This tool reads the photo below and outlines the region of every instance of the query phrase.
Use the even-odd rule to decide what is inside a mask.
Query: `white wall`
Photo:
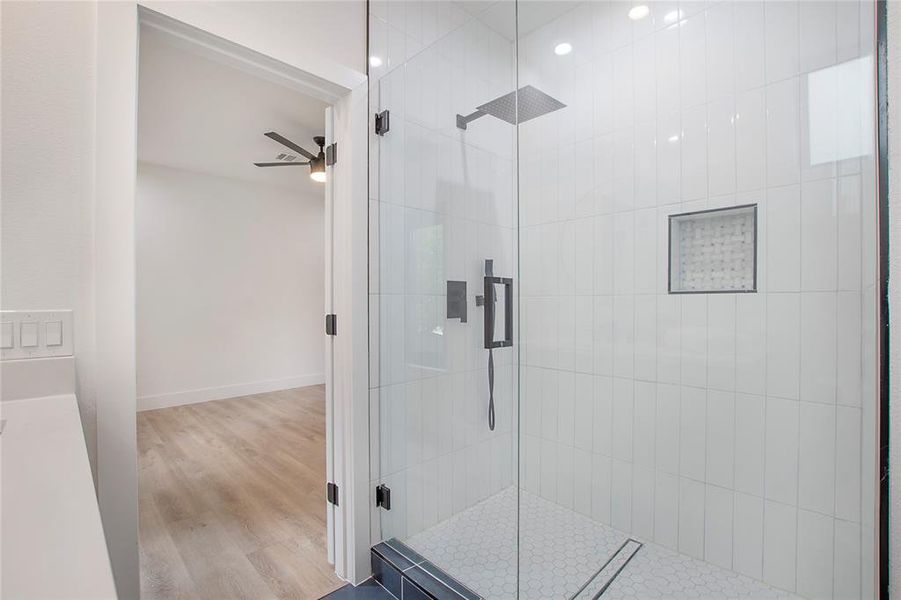
[[[54,309],[74,309],[75,344],[78,384],[78,400],[92,466],[96,457],[95,399],[91,369],[93,358],[93,229],[94,75],[96,18],[95,7],[89,3],[46,3],[4,2],[0,7],[2,14],[2,118],[2,172],[0,252],[2,256],[2,281],[0,285],[0,306],[5,310]]]
[[[648,540],[808,597],[874,597],[876,421],[875,353],[876,208],[874,151],[861,157],[812,165],[808,145],[808,73],[874,52],[872,2],[726,2],[692,5],[651,4],[651,17],[632,23],[625,4],[590,2],[527,36],[520,44],[520,83],[537,85],[569,107],[520,126],[520,192],[524,441],[522,451],[525,489]],[[667,219],[670,214],[752,203],[759,206],[758,293],[674,295],[667,293]],[[573,54],[559,58],[551,50],[562,38],[574,44]],[[873,89],[867,78],[853,90]]]
[[[137,382],[139,410],[323,383],[323,332],[324,296],[323,197],[166,167],[141,163],[138,170],[136,204],[137,280]]]

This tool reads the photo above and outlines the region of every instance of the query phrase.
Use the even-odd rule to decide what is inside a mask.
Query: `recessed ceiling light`
[[[633,20],[638,20],[642,19],[646,17],[650,14],[650,8],[646,5],[637,5],[630,9],[629,13],[629,17]]]
[[[561,42],[556,45],[554,49],[555,54],[561,56],[569,54],[573,48],[571,44],[567,42]]]
[[[381,58],[377,56],[373,55],[374,56],[370,56],[369,63],[370,61],[370,66],[376,68],[382,66],[383,62]]]
[[[680,19],[681,12],[678,10],[674,10],[667,13],[664,17],[664,23],[671,23],[675,22]]]

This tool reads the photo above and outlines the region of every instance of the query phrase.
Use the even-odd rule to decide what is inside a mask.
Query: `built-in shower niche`
[[[756,292],[757,240],[757,205],[744,205],[739,206],[671,215],[669,219],[669,278],[668,289],[670,293],[729,293]]]

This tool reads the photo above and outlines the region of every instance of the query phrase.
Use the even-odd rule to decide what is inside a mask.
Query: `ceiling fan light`
[[[310,175],[311,179],[319,183],[325,183],[327,179],[325,168],[325,159],[324,154],[322,154],[315,159],[311,160],[310,165],[311,170]]]

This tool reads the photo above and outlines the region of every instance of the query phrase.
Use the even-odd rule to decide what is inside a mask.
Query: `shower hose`
[[[494,368],[493,353],[491,348],[489,348],[488,363],[489,400],[488,419],[489,428],[492,432],[495,428],[495,417],[494,394]]]

